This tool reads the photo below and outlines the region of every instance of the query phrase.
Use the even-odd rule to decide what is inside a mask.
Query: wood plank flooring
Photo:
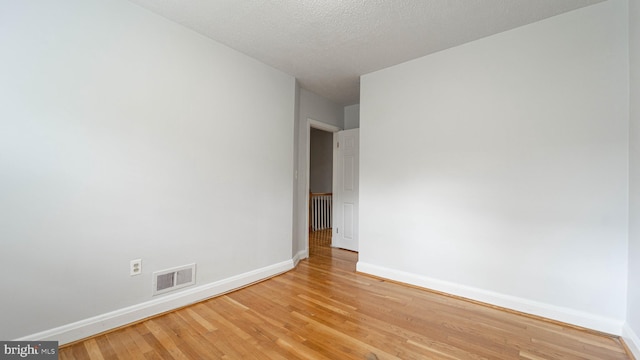
[[[362,275],[355,272],[357,253],[330,248],[330,231],[314,233],[310,241],[310,259],[301,261],[296,269],[258,284],[102,335],[61,348],[60,359],[364,359],[564,359],[631,359],[618,338],[574,328],[391,282]]]

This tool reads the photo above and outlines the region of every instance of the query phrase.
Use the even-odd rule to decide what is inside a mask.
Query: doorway
[[[332,223],[333,175],[333,170],[334,166],[333,161],[334,154],[333,149],[333,133],[311,127],[309,145],[310,149],[309,166],[309,208],[309,231],[314,232],[330,230],[332,227]]]
[[[307,256],[309,256],[310,245],[310,234],[315,229],[313,241],[331,242],[331,229],[333,220],[332,207],[327,206],[327,202],[332,200],[333,186],[334,182],[333,173],[335,158],[334,137],[340,128],[317,121],[308,118],[307,123],[307,166],[306,172],[307,176],[306,192],[307,196],[305,210],[305,240]],[[314,200],[312,194],[317,196],[316,210],[321,214],[314,215],[311,210]]]

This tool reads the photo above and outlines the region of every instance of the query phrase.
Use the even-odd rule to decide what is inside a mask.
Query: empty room
[[[0,269],[3,275],[0,302],[0,358],[27,358],[39,354],[70,359],[640,359],[640,0],[320,1],[196,0],[0,0]]]

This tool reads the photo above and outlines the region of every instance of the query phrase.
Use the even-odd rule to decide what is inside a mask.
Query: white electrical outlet
[[[130,263],[130,275],[133,276],[141,274],[142,268],[142,261],[141,259],[137,259],[135,260],[131,260]]]

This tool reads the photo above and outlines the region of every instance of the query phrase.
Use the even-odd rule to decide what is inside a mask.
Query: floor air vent
[[[172,291],[195,284],[195,279],[196,263],[173,268],[155,272],[153,274],[153,295],[157,295]]]

